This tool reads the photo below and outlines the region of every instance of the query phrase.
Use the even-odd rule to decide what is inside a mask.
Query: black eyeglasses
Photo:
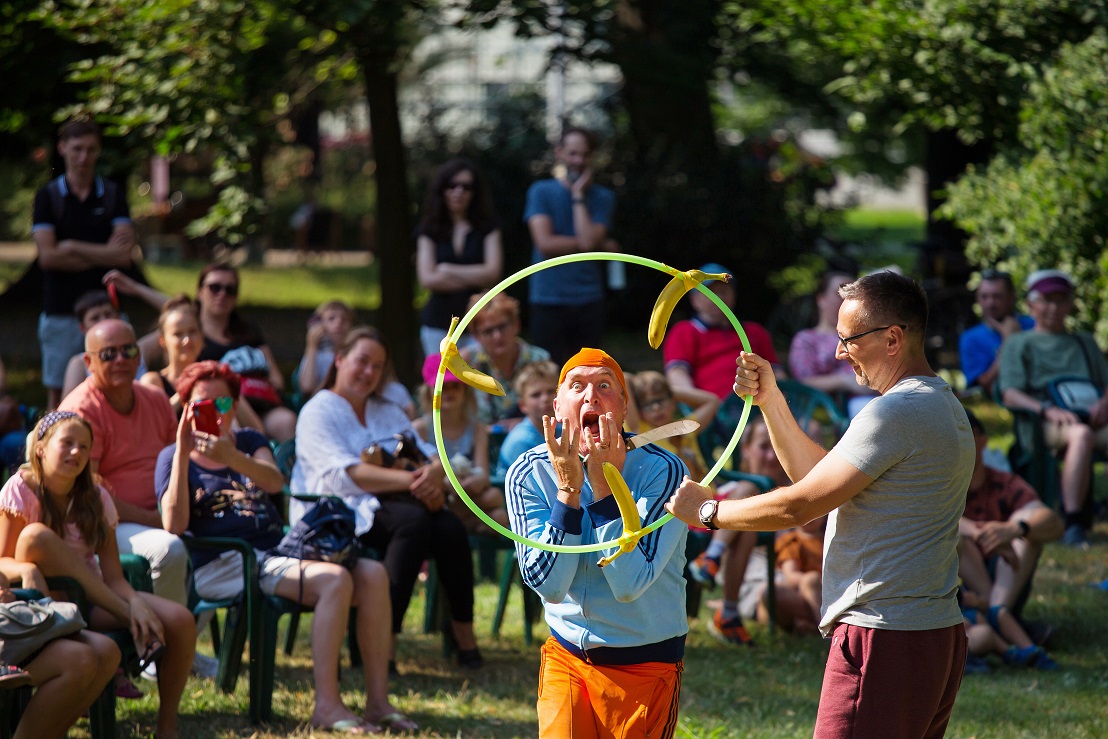
[[[98,351],[97,354],[99,360],[106,363],[114,361],[120,355],[126,360],[131,360],[135,358],[139,355],[140,351],[137,343],[130,343],[122,345],[106,347]]]
[[[895,326],[900,327],[902,330],[906,330],[907,326],[903,324],[892,324],[867,330],[848,337],[837,337],[845,352],[849,352],[848,342],[853,342],[860,338],[875,332],[885,330]]]
[[[474,189],[474,184],[469,182],[450,182],[444,187],[444,191],[452,191],[458,189],[460,189],[465,192],[472,192]]]
[[[222,283],[209,283],[204,286],[214,295],[217,295],[223,293],[230,297],[236,297],[238,293],[238,285],[231,283],[226,284]]]
[[[507,334],[513,327],[512,321],[499,324],[484,328],[475,332],[479,336],[487,338],[490,338],[496,334]]]

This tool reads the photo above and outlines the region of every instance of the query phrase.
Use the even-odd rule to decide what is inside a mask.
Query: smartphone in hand
[[[195,430],[210,434],[217,436],[220,435],[222,418],[216,407],[214,400],[207,400],[197,401],[192,404],[193,410],[193,422]]]

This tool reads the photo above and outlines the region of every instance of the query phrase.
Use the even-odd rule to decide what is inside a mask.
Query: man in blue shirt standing
[[[960,361],[967,389],[977,386],[981,388],[989,398],[993,398],[993,386],[999,374],[999,359],[1001,347],[1007,338],[1016,333],[1032,328],[1035,322],[1030,316],[1015,314],[1016,295],[1013,281],[1008,273],[989,268],[982,273],[980,283],[975,294],[977,303],[981,311],[981,323],[963,332],[959,341]]]
[[[559,170],[555,177],[535,182],[528,191],[524,217],[533,241],[532,264],[557,256],[603,250],[612,222],[614,195],[610,189],[594,184],[591,160],[595,148],[593,135],[583,128],[567,128],[554,150]],[[546,269],[531,276],[529,281],[530,327],[532,341],[550,352],[552,360],[561,365],[581,347],[601,345],[604,327],[604,271],[596,263],[586,262]]]

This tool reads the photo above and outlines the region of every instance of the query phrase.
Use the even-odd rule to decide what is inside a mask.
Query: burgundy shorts
[[[967,642],[964,626],[960,624],[941,629],[918,631],[901,631],[874,629],[839,623],[834,629],[823,681],[814,735],[816,739],[847,738],[856,739],[896,737],[902,739],[943,737],[960,684],[966,658]]]

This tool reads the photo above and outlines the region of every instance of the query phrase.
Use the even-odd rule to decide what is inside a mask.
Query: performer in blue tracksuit
[[[684,548],[687,531],[685,526],[664,526],[639,540],[636,546],[603,569],[596,566],[602,553],[560,554],[516,544],[523,580],[541,596],[552,636],[542,648],[538,708],[540,736],[621,736],[672,737],[676,726],[687,622],[685,614]],[[506,479],[506,496],[512,530],[535,541],[554,544],[584,544],[617,539],[624,530],[617,504],[601,471],[604,461],[616,465],[633,494],[644,526],[664,515],[664,505],[688,471],[678,457],[654,445],[628,451],[622,432],[628,396],[623,372],[614,359],[598,349],[583,349],[562,367],[553,417],[543,416],[545,443],[523,454],[509,469]],[[557,422],[562,422],[562,437],[554,435]]]

